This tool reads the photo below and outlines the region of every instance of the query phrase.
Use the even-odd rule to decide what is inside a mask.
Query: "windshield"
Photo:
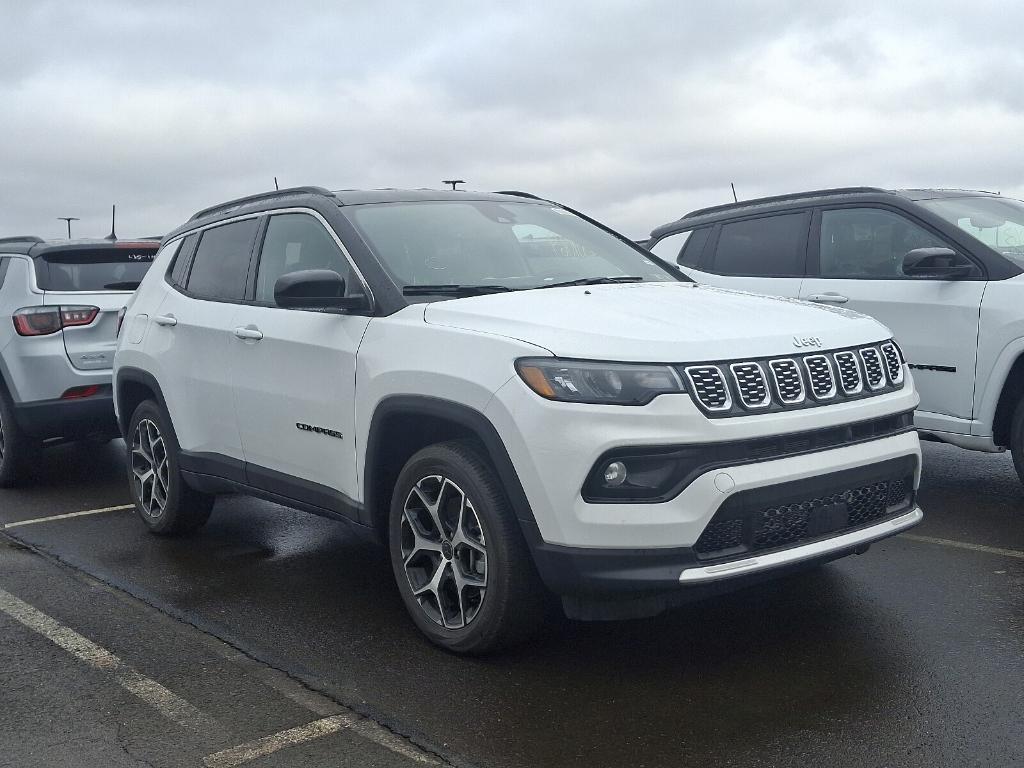
[[[119,245],[115,247],[83,248],[49,251],[35,261],[38,287],[46,291],[131,291],[136,289],[148,270],[155,256],[158,244],[154,242],[134,247]]]
[[[1024,203],[1010,198],[984,197],[963,197],[921,201],[921,205],[954,224],[1012,260],[1019,266],[1024,267]]]
[[[644,281],[677,281],[684,278],[659,264],[643,252],[567,210],[548,204],[477,201],[445,201],[437,202],[395,203],[352,206],[344,210],[399,286],[406,290],[411,286],[494,286],[515,290],[588,279],[629,277]]]

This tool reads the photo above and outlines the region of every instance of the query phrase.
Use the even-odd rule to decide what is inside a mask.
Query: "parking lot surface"
[[[412,765],[436,762],[483,766],[841,765],[846,766],[1021,765],[1024,757],[1024,495],[1008,456],[986,456],[926,443],[922,500],[926,523],[855,558],[643,621],[601,624],[557,622],[527,647],[495,657],[465,660],[435,649],[414,630],[400,602],[383,552],[355,539],[343,525],[244,497],[221,498],[207,527],[185,539],[151,537],[128,509],[120,441],[97,449],[71,446],[46,453],[26,488],[0,492],[0,630],[7,641],[0,647],[0,765]]]

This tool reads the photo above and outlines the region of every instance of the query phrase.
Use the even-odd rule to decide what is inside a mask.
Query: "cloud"
[[[18,3],[0,1],[0,21],[7,33],[0,57],[0,234],[27,232],[59,237],[58,215],[79,215],[78,234],[105,235],[111,203],[119,203],[119,231],[126,236],[167,232],[199,207],[282,183],[336,187],[433,186],[455,173],[477,189],[522,188],[565,201],[636,237],[692,208],[727,201],[731,181],[743,197],[838,185],[979,187],[1024,195],[1024,163],[1016,149],[1024,128],[1024,56],[1013,34],[1024,22],[1024,8],[999,4],[898,3],[739,2],[701,5],[675,2],[485,3],[158,2]]]

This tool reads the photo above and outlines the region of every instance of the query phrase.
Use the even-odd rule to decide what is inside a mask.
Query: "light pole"
[[[451,185],[452,191],[456,191],[456,185],[467,183],[463,180],[459,179],[450,179],[448,180],[442,180],[442,183],[445,184]]]
[[[67,227],[67,239],[71,240],[71,222],[74,221],[81,220],[77,217],[58,217],[58,220],[66,221]]]

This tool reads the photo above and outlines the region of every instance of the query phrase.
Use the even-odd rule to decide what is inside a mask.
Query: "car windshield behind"
[[[618,238],[565,209],[548,204],[466,200],[373,204],[348,207],[345,211],[400,287],[413,294],[412,286],[493,286],[512,290],[537,288],[567,282],[611,278],[651,281],[677,281],[683,278]]]
[[[954,224],[1012,260],[1019,266],[1024,267],[1024,202],[1009,198],[972,196],[921,201],[921,205]]]
[[[36,260],[37,281],[40,288],[46,291],[131,291],[136,289],[148,270],[155,256],[159,244],[155,241],[138,244],[120,243],[114,246],[92,247],[74,247],[66,249],[49,250]]]

